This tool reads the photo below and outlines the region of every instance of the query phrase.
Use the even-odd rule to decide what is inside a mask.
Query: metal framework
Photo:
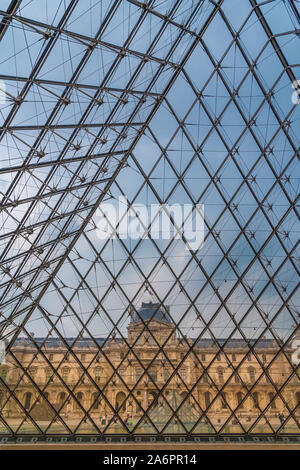
[[[231,434],[227,427],[234,418],[243,436],[255,434],[264,419],[264,432],[274,436],[288,433],[291,422],[295,433],[299,432],[299,403],[295,405],[284,393],[291,380],[299,384],[299,367],[291,359],[289,346],[299,326],[298,247],[299,130],[300,106],[290,98],[300,76],[299,44],[300,30],[299,2],[295,0],[240,1],[228,0],[109,0],[30,0],[1,1],[0,19],[1,157],[0,180],[1,203],[0,314],[0,333],[11,359],[22,372],[19,382],[26,379],[54,413],[46,426],[42,428],[17,394],[18,382],[11,386],[0,376],[0,390],[6,393],[2,408],[13,399],[23,416],[14,429],[5,415],[0,414],[2,436],[50,435],[53,423],[62,423],[65,435],[82,435],[82,423],[89,423],[89,434],[111,435],[112,423],[120,423],[122,435],[135,435],[146,422],[152,427],[148,434],[161,436],[170,433],[170,425],[176,423],[181,436],[201,435],[199,423],[208,422],[211,435]],[[185,250],[185,239],[121,239],[98,240],[95,234],[98,208],[103,201],[116,201],[119,196],[126,196],[130,212],[132,204],[141,200],[146,204],[203,203],[205,207],[205,241],[201,250]],[[135,392],[139,382],[130,388],[120,373],[121,365],[135,360],[151,382],[149,371],[157,360],[171,368],[171,376],[161,388],[154,380],[151,385],[165,402],[163,425],[158,426],[153,405],[145,409],[131,428],[103,390],[116,378],[126,390],[126,400],[137,402]],[[47,398],[46,387],[37,382],[14,349],[21,338],[35,350],[31,366],[38,354],[66,390],[66,403],[71,397],[81,411],[81,418],[72,428],[57,407]],[[147,292],[155,300],[157,311],[167,305],[184,352],[176,366],[164,352],[168,339],[161,345],[137,309]],[[240,372],[250,353],[260,371],[253,383],[243,383],[245,395],[237,408],[227,403],[227,417],[217,426],[208,413],[236,376],[243,382]],[[111,417],[102,429],[80,401],[76,393],[82,380],[87,380],[107,404]],[[114,372],[101,389],[91,373],[91,365],[84,364],[74,347],[85,341],[98,351],[105,359]],[[239,409],[265,379],[273,388],[273,397],[248,426],[239,420]],[[217,349],[209,364],[195,356],[195,367],[200,373],[192,386],[187,385],[178,370],[200,342],[210,341]],[[147,331],[158,350],[146,367],[137,354],[138,340]],[[72,357],[82,374],[73,387],[65,381],[59,369],[67,356]],[[208,374],[214,398],[205,410],[194,394],[198,383]],[[122,341],[128,350],[117,368],[104,349],[113,341]],[[135,342],[129,343],[125,329],[133,311],[144,325]],[[221,386],[210,372],[222,354],[231,373]],[[59,366],[52,363],[46,348],[54,340],[66,353]],[[239,363],[234,363],[228,351],[234,341],[241,341],[247,353]],[[271,341],[277,353],[266,363],[257,352],[263,340]],[[276,381],[270,371],[282,356],[291,373]],[[178,401],[175,391],[169,404],[165,394],[168,384],[176,377],[179,392],[185,391],[184,400]],[[273,401],[280,400],[283,419],[276,424],[267,418]],[[187,427],[182,414],[191,415],[193,424]]]

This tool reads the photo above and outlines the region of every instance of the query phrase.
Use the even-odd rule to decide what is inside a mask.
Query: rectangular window
[[[69,382],[68,381],[69,369],[67,368],[63,368],[62,371],[62,378],[65,383]]]
[[[51,376],[51,371],[52,370],[48,369],[46,371],[46,382],[47,384],[50,380]]]
[[[95,382],[98,384],[100,381],[100,371],[101,370],[97,369],[95,371]]]
[[[258,393],[256,392],[254,392],[252,396],[253,400],[253,403],[255,408],[259,408],[259,404]]]
[[[205,402],[206,408],[208,408],[210,404],[210,396],[209,392],[205,392]]]
[[[226,409],[227,408],[226,397],[225,393],[222,392],[221,395],[221,405],[222,409]]]
[[[255,382],[255,372],[252,368],[251,370],[250,368],[249,373],[250,382],[253,383]]]
[[[218,370],[218,379],[220,384],[223,384],[224,382],[224,374],[222,370]]]

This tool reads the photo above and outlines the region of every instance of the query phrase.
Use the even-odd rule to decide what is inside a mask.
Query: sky
[[[157,109],[156,98],[164,92],[174,73],[173,64],[180,64],[194,40],[194,34],[186,33],[179,41],[180,29],[170,23],[158,37],[162,19],[152,13],[137,27],[142,8],[127,1],[120,1],[112,19],[106,27],[103,22],[113,4],[109,1],[79,0],[64,28],[69,32],[61,35],[36,74],[36,79],[11,121],[12,133],[2,136],[0,179],[1,195],[9,194],[7,210],[0,213],[0,237],[1,261],[22,277],[22,289],[30,285],[33,270],[48,258],[54,261],[37,276],[34,297],[43,292],[39,303],[44,310],[35,307],[20,336],[33,332],[36,336],[57,335],[50,325],[53,321],[62,336],[77,336],[81,328],[77,315],[88,327],[83,336],[105,337],[111,335],[115,321],[121,334],[126,335],[129,301],[138,307],[149,298],[169,306],[182,334],[195,337],[203,331],[205,324],[218,312],[205,336],[228,337],[235,329],[231,313],[246,337],[257,337],[281,308],[271,333],[287,339],[299,318],[299,294],[293,293],[288,303],[293,319],[283,301],[297,286],[297,251],[286,259],[299,237],[299,222],[291,205],[299,191],[299,173],[295,149],[299,149],[299,129],[300,107],[293,104],[291,83],[249,2],[226,0],[188,59]],[[57,259],[72,242],[72,236],[60,242],[52,253],[47,247],[41,255],[24,256],[34,244],[46,244],[58,236],[66,221],[65,217],[46,224],[49,215],[70,213],[84,199],[89,207],[97,202],[106,184],[103,180],[112,176],[154,108],[156,110],[149,124],[128,155],[127,163],[118,174],[104,199],[116,205],[119,196],[126,196],[129,201],[150,206],[157,203],[179,204],[202,203],[205,208],[205,242],[197,252],[187,251],[183,240],[115,240],[103,241],[96,236],[97,216],[92,218],[47,290],[38,285],[56,268]],[[40,23],[34,25],[14,20],[1,41],[0,77],[7,92],[7,101],[0,105],[0,118],[3,125],[12,108],[12,97],[24,93],[25,82],[47,45],[42,24],[57,26],[70,1],[50,0],[22,1],[17,14]],[[296,77],[300,77],[299,36],[292,31],[299,27],[287,3],[277,0],[262,5],[261,10]],[[0,291],[4,319],[25,309],[7,328],[11,329],[22,322],[31,303],[30,298],[16,299],[23,290],[13,284],[7,289],[8,273],[0,274]],[[173,20],[198,34],[214,6],[205,0],[190,25],[188,17],[198,2],[187,0],[174,13]],[[52,170],[52,165],[62,152],[69,159],[92,154],[106,155],[112,148],[120,153],[114,156],[67,163]],[[77,83],[87,86],[69,89],[70,104],[53,112],[59,98],[75,73]],[[68,232],[76,232],[89,214],[89,208],[82,207],[69,221]],[[96,36],[101,26],[100,43],[94,48],[83,68],[78,67],[89,45],[86,38]],[[136,27],[137,33],[128,46],[131,51],[111,70],[117,54]],[[174,7],[175,1],[151,1],[155,13],[163,15]],[[44,134],[34,155],[28,160],[29,149],[38,141],[41,126],[51,118],[52,127]],[[32,234],[12,240],[19,223],[34,227]],[[100,85],[106,87],[100,94],[103,104],[89,107],[90,100]],[[83,114],[85,126],[77,133],[71,146],[65,145]],[[135,110],[140,98],[147,89],[147,95],[125,131],[122,125]],[[18,170],[26,161],[46,163],[33,171]],[[127,102],[118,107],[122,89],[129,84],[132,92],[127,95]],[[99,183],[90,186],[101,166],[102,159],[106,162],[106,173],[100,173]],[[60,198],[53,190],[65,190],[70,181],[77,187]],[[272,92],[272,107],[266,102],[260,85]],[[289,139],[277,120],[289,120]],[[140,61],[154,42],[151,53],[155,60]],[[233,40],[228,26],[239,35],[239,46]],[[247,62],[256,63],[255,74],[249,71]],[[244,123],[254,115],[255,122],[250,128]],[[0,9],[5,10],[10,2],[0,0]],[[42,150],[46,156],[38,160],[36,153]],[[108,118],[111,124],[102,131],[102,125]],[[214,63],[220,62],[219,74],[214,70]],[[259,260],[254,261],[254,254],[261,249]],[[229,95],[238,89],[234,102]],[[279,227],[273,236],[271,225]],[[94,140],[100,131],[102,140]],[[237,278],[243,272],[243,283]],[[168,63],[161,67],[168,54]],[[160,259],[163,249],[165,262]]]

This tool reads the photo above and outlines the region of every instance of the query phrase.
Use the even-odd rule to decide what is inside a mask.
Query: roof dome
[[[133,316],[133,322],[137,323],[142,321],[157,320],[161,322],[168,323],[168,324],[172,323],[169,313],[164,309],[162,307],[161,308],[159,303],[154,303],[150,301],[151,302],[142,302],[142,306],[140,307],[138,311],[139,315],[138,316],[136,312]]]

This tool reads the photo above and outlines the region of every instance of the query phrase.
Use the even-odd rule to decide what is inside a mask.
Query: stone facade
[[[243,424],[254,422],[264,410],[263,425],[268,427],[268,422],[276,426],[289,411],[295,409],[295,416],[299,417],[300,386],[298,378],[291,374],[291,367],[287,358],[292,356],[292,348],[280,353],[278,343],[271,339],[260,339],[249,355],[247,342],[242,339],[232,339],[227,342],[222,353],[218,351],[226,340],[179,338],[174,324],[168,314],[168,310],[164,311],[156,304],[144,303],[138,314],[131,314],[131,320],[127,328],[128,334],[126,339],[80,339],[75,341],[69,338],[65,340],[73,349],[68,353],[63,340],[34,338],[34,342],[19,338],[12,350],[14,356],[8,355],[5,363],[1,365],[0,403],[1,413],[8,423],[29,415],[37,422],[57,421],[55,410],[66,423],[79,422],[89,416],[97,425],[104,426],[111,420],[116,424],[119,415],[125,423],[131,421],[147,423],[147,418],[143,417],[143,410],[148,410],[148,415],[153,422],[168,421],[172,416],[172,409],[179,408],[179,419],[191,425],[200,419],[206,425],[220,426],[228,420],[228,426],[237,426],[239,420]],[[272,401],[276,388],[283,387],[281,396]],[[268,368],[268,376],[262,372],[261,364]],[[35,348],[34,343],[42,345],[40,352]],[[251,391],[251,395],[244,400],[247,389]],[[16,399],[10,396],[9,390],[13,391]],[[290,422],[291,431],[296,423]],[[232,370],[240,364],[237,371]],[[191,396],[186,396],[191,389]]]

